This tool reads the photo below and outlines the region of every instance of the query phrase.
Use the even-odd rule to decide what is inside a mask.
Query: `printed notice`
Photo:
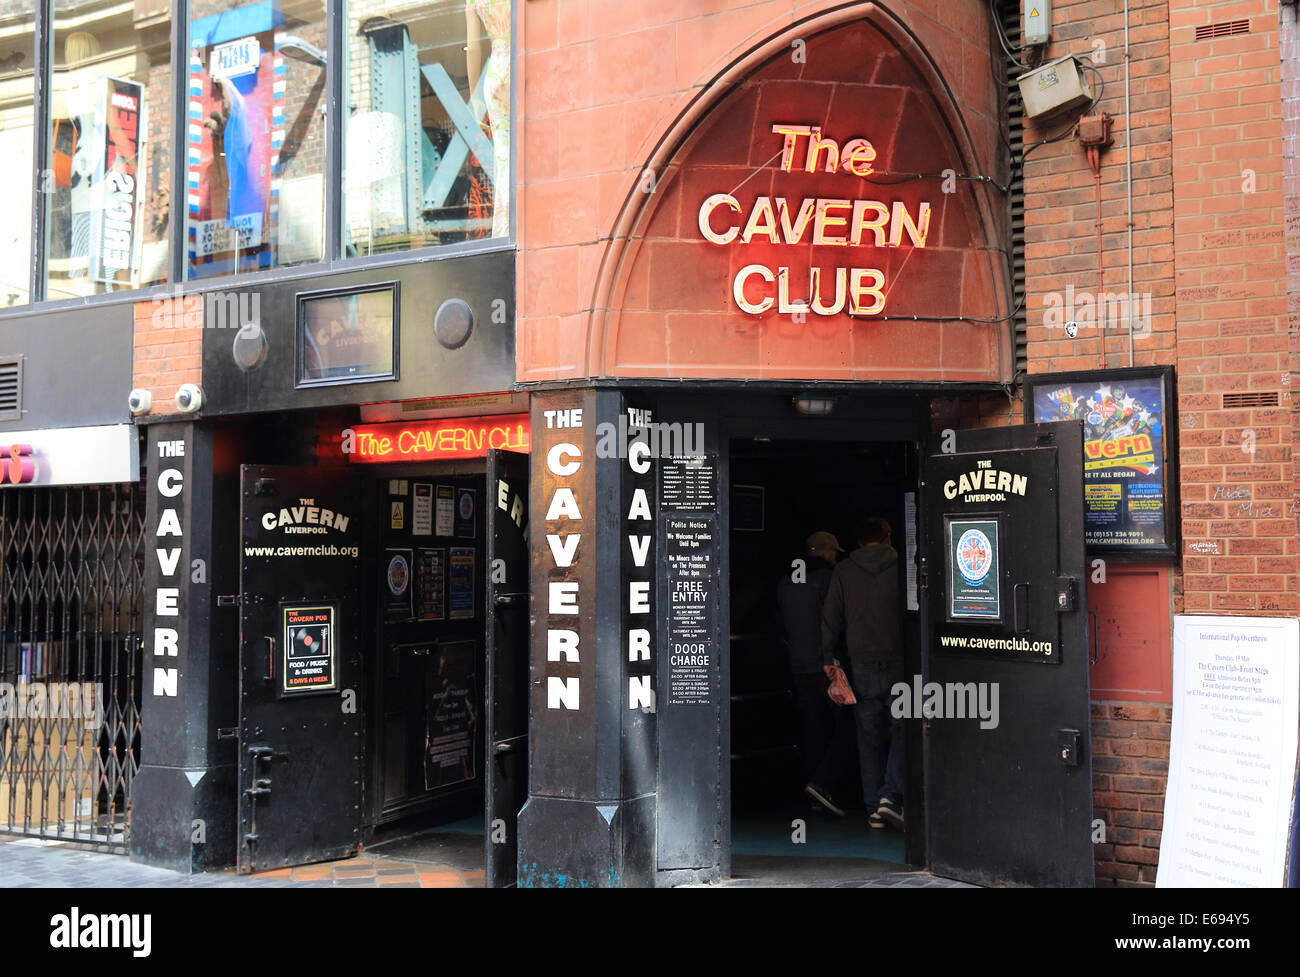
[[[660,504],[662,509],[682,511],[711,511],[717,508],[717,467],[710,455],[682,455],[668,457],[662,460]]]
[[[439,485],[436,488],[436,498],[435,535],[440,536],[451,536],[453,532],[455,509],[455,490],[453,486]]]
[[[668,664],[667,705],[710,704],[718,671],[716,647],[714,641],[716,606],[714,572],[716,529],[715,518],[695,519],[666,518],[664,525],[667,568],[668,626]]]
[[[1286,883],[1286,857],[1294,813],[1293,798],[1297,760],[1297,720],[1300,715],[1300,621],[1277,618],[1176,616],[1174,630],[1174,700],[1169,769],[1156,885],[1162,887],[1280,887]]]
[[[428,483],[413,483],[412,515],[412,534],[418,536],[427,536],[433,533],[433,485]]]

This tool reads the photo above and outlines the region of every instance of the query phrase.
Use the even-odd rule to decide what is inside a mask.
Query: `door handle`
[[[523,734],[495,742],[493,746],[493,750],[495,754],[503,754],[516,751],[521,743],[527,741],[527,734]]]
[[[1013,628],[1016,634],[1028,633],[1029,629],[1029,582],[1021,582],[1015,584],[1013,588]],[[1022,600],[1022,588],[1024,596]]]
[[[275,652],[276,640],[274,636],[269,635],[265,635],[264,638],[267,644],[267,665],[264,680],[269,683],[273,683],[275,679],[274,665],[275,663]]]

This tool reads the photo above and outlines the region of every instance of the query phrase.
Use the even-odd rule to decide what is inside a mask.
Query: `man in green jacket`
[[[850,680],[857,702],[854,707],[863,793],[871,828],[903,828],[904,749],[902,720],[890,718],[890,689],[903,679],[903,648],[897,551],[891,545],[891,528],[885,519],[873,516],[863,521],[858,533],[859,548],[834,568],[822,615],[822,651],[825,664],[846,656]]]

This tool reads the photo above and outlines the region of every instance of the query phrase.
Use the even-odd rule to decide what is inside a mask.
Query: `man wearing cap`
[[[837,724],[849,727],[850,747],[852,734],[846,710],[833,705],[826,696],[828,682],[823,668],[821,652],[821,628],[822,608],[838,555],[844,552],[834,535],[824,530],[809,535],[805,542],[802,571],[797,565],[782,575],[777,588],[777,598],[786,633],[795,702],[800,714],[802,737],[802,756],[806,779],[818,786],[817,791],[808,791],[818,806],[843,817],[843,813],[830,796],[829,787],[839,771],[843,749],[835,750],[835,743],[828,743]]]

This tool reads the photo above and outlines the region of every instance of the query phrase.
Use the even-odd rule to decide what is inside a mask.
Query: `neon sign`
[[[30,444],[15,444],[8,446],[0,446],[0,460],[4,461],[0,469],[0,483],[24,484],[33,481],[36,471],[36,460],[32,457],[33,449]]]
[[[861,199],[803,198],[795,208],[783,197],[757,196],[744,222],[736,220],[744,211],[736,197],[729,193],[716,193],[705,198],[697,214],[700,233],[707,241],[722,246],[762,239],[773,245],[862,246],[900,248],[906,238],[914,248],[926,248],[932,212],[930,203],[921,201],[914,215],[902,201],[885,202]],[[737,307],[749,315],[762,315],[775,307],[779,314],[813,313],[830,316],[845,312],[852,316],[878,316],[885,308],[887,279],[882,269],[866,267],[809,268],[808,298],[791,299],[790,267],[754,263],[743,266],[734,277],[731,291]],[[802,142],[804,173],[844,171],[861,178],[872,174],[877,153],[867,139],[854,138],[841,145],[816,126],[774,124],[771,131],[783,137],[780,170],[793,174]]]
[[[502,449],[529,453],[531,445],[530,419],[526,413],[485,417],[458,418],[408,423],[393,423],[356,426],[344,432],[343,451],[351,462],[374,463],[405,461],[459,459],[485,457],[489,449]]]

